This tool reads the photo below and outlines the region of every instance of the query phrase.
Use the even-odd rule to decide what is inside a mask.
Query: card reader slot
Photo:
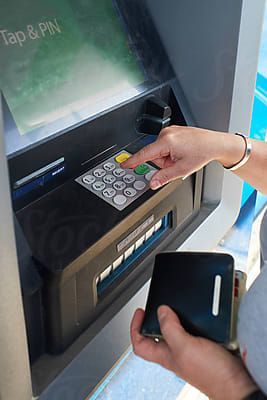
[[[97,293],[99,300],[108,287],[118,278],[139,259],[140,256],[145,252],[170,228],[171,224],[171,212],[170,212],[158,221],[151,227],[140,237],[139,237],[135,243],[128,247],[122,255],[121,255],[102,271],[96,278]]]

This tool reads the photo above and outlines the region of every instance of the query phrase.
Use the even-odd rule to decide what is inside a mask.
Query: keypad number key
[[[82,178],[82,182],[89,185],[95,182],[96,178],[92,175],[87,175]]]
[[[124,195],[127,197],[134,197],[137,193],[137,192],[134,188],[128,187],[130,188],[126,188],[124,191]]]
[[[102,191],[104,190],[106,186],[104,182],[100,181],[96,181],[98,182],[95,182],[92,186],[94,190],[98,191]]]
[[[104,169],[100,168],[99,168],[95,170],[94,169],[93,175],[98,178],[100,178],[106,175],[106,171]]]
[[[114,188],[115,189],[119,191],[120,190],[122,190],[126,188],[126,184],[122,181],[116,181],[113,186]]]
[[[126,174],[123,178],[123,181],[128,184],[130,184],[134,182],[135,181],[135,177],[134,176],[130,174]]]
[[[118,168],[114,170],[113,173],[116,177],[122,177],[126,174],[125,170],[122,169],[122,168]]]
[[[105,177],[104,175],[103,181],[107,184],[113,184],[116,180],[115,176],[111,175],[106,175]]]
[[[103,190],[103,196],[107,198],[111,198],[115,196],[116,192],[113,188],[107,188]]]
[[[114,170],[116,168],[115,164],[111,162],[108,162],[104,164],[103,167],[106,171],[110,171],[109,172]]]

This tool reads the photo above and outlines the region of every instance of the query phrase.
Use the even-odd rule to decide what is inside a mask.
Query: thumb
[[[167,306],[160,306],[158,309],[158,317],[160,325],[161,332],[165,340],[170,348],[174,348],[177,350],[183,349],[187,342],[190,336],[184,329],[181,324],[179,319],[172,309]]]

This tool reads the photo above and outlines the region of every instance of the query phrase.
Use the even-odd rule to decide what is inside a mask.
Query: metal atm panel
[[[133,171],[128,171],[129,183],[122,174],[117,156],[121,154],[132,154],[155,140],[161,129],[171,124],[186,125],[185,119],[177,90],[179,86],[147,9],[139,2],[114,2],[106,0],[98,5],[75,4],[75,9],[63,8],[62,3],[47,5],[41,4],[32,10],[33,20],[41,12],[55,13],[55,17],[23,27],[27,17],[22,13],[20,34],[15,35],[19,43],[12,42],[12,19],[2,38],[5,46],[2,50],[6,58],[2,67],[7,79],[2,81],[4,126],[6,138],[21,284],[30,358],[33,370],[47,370],[45,359],[50,358],[50,380],[58,374],[69,358],[63,355],[88,328],[95,336],[103,327],[149,279],[155,253],[159,250],[177,248],[179,237],[199,211],[201,204],[202,170],[184,180],[179,180],[155,192],[149,189],[149,177],[157,168],[148,163]],[[117,61],[122,74],[117,74],[114,55],[104,40],[112,42],[106,33],[111,30],[118,41],[114,54],[123,58]],[[91,73],[101,59],[102,79],[85,75],[85,66],[79,64],[82,60]],[[81,59],[73,43],[83,49],[83,53],[98,45],[96,54],[92,53],[92,66],[85,53]],[[47,376],[33,384],[37,394],[47,382]],[[82,76],[69,92],[73,70]],[[55,75],[46,75],[51,70],[47,60],[52,55],[50,60]],[[84,23],[90,17],[93,31]],[[62,65],[62,60],[70,61],[70,67]],[[34,40],[29,35],[30,30],[37,34]],[[54,52],[53,39],[58,49],[58,56]],[[96,184],[107,187],[98,192]],[[68,27],[73,34],[73,40],[68,32],[63,36]],[[85,105],[87,89],[89,94],[87,109]],[[46,103],[49,88],[51,103]],[[82,31],[82,38],[77,33],[77,26]],[[114,170],[105,170],[108,165],[114,166]],[[115,202],[126,201],[126,207]],[[65,40],[69,40],[69,47],[65,47]],[[101,31],[100,16],[104,21]],[[91,184],[88,177],[97,181]],[[105,195],[110,196],[109,201],[105,201]],[[127,197],[135,196],[130,202]],[[99,170],[104,177],[98,176]],[[80,90],[80,99],[76,87]]]
[[[71,120],[68,126],[46,137],[30,137],[34,140],[27,140],[27,135],[17,135],[13,111],[8,97],[4,91],[4,123],[6,128],[6,142],[8,142],[7,127],[12,128],[13,143],[21,139],[20,145],[13,153],[7,148],[28,341],[29,342],[34,392],[39,393],[55,378],[72,359],[73,361],[60,377],[48,388],[41,398],[56,398],[61,378],[72,385],[74,399],[89,385],[91,390],[128,345],[127,331],[130,310],[144,298],[144,284],[149,278],[155,252],[165,249],[176,249],[185,241],[190,246],[190,237],[194,236],[193,242],[205,242],[202,232],[197,239],[197,234],[204,222],[211,220],[216,210],[225,207],[217,194],[215,199],[202,197],[212,176],[205,172],[204,186],[202,172],[193,175],[184,181],[174,182],[156,193],[148,191],[120,214],[79,186],[75,180],[91,169],[123,150],[134,152],[156,137],[140,131],[140,120],[153,127],[156,118],[156,131],[162,122],[158,120],[158,115],[147,115],[148,102],[155,97],[171,107],[173,114],[170,123],[193,123],[197,115],[197,104],[190,100],[190,74],[192,69],[188,68],[187,77],[180,76],[178,54],[183,58],[188,51],[179,37],[179,52],[173,52],[167,42],[168,35],[165,22],[163,20],[168,13],[171,18],[182,6],[184,20],[179,22],[186,33],[190,25],[190,11],[186,4],[170,1],[160,19],[158,5],[153,8],[152,2],[147,2],[147,8],[142,1],[116,2],[116,11],[127,28],[134,55],[140,55],[148,78],[133,96],[121,98],[75,123]],[[49,241],[55,233],[55,227],[70,228],[76,234],[80,228],[72,225],[71,217],[86,213],[94,216],[97,214],[103,221],[97,235],[90,239],[90,234],[78,249],[71,246],[48,246],[45,253],[42,241],[45,236]],[[110,276],[104,285],[97,279],[120,256],[130,250],[127,246],[118,252],[118,245],[127,242],[130,248],[141,239],[143,233],[147,234],[147,246],[137,256],[133,252],[113,277]],[[225,5],[230,11],[233,6],[231,26],[238,25],[241,15],[241,27],[252,19],[247,2]],[[99,376],[95,378],[89,374],[92,364],[90,360],[94,348],[99,346],[107,351],[102,368],[97,359]],[[237,80],[241,74],[238,68],[231,68],[226,94],[231,99]],[[231,62],[237,64],[243,50],[238,46],[239,32],[233,27],[228,43],[232,42],[238,57]],[[121,335],[114,354],[109,354],[109,337],[119,330]],[[71,380],[72,370],[86,377],[79,387]],[[219,3],[210,5],[210,13],[216,17],[222,16]],[[228,108],[224,119],[226,130],[230,119],[229,113],[234,112],[236,103]],[[193,5],[198,8],[199,26],[207,17],[202,14],[202,5]],[[222,172],[214,173],[215,181],[219,177],[216,186],[223,187]],[[229,27],[221,26],[221,34],[229,35]],[[246,94],[251,105],[252,91]],[[262,9],[259,8],[253,12],[260,16]],[[195,37],[197,47],[202,37]],[[157,231],[156,226],[161,221],[162,225]],[[91,365],[85,375],[85,366]],[[255,33],[255,40],[258,40],[259,32]],[[199,56],[205,66],[204,56]],[[137,17],[142,16],[142,25]],[[147,227],[144,233],[140,227]],[[56,250],[57,256],[50,250]],[[50,216],[45,222],[45,216]],[[84,225],[84,219],[79,220]]]

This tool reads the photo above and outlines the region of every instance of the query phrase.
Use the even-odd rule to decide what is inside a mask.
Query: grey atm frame
[[[200,1],[190,0],[146,0],[151,12],[197,125],[220,130],[249,132],[259,48],[265,4],[265,0],[254,2],[250,0],[204,0]],[[32,396],[31,381],[16,254],[8,180],[8,174],[3,139],[2,116],[0,112],[0,186],[1,190],[0,211],[0,343],[0,399],[10,399],[29,400]],[[85,348],[41,395],[40,399],[85,399],[129,345],[128,325],[133,311],[137,306],[144,305],[147,289],[146,284]],[[208,249],[215,245],[234,222],[239,212],[242,186],[242,182],[232,174],[224,171],[215,162],[205,168],[204,204],[198,217],[190,227],[190,235],[181,245],[180,249]],[[225,39],[226,31],[233,43],[232,52],[225,51],[221,37]],[[192,54],[197,54],[196,58],[192,60]],[[200,91],[207,95],[199,96]],[[225,100],[230,107],[225,107]],[[98,354],[101,348],[102,357]]]

